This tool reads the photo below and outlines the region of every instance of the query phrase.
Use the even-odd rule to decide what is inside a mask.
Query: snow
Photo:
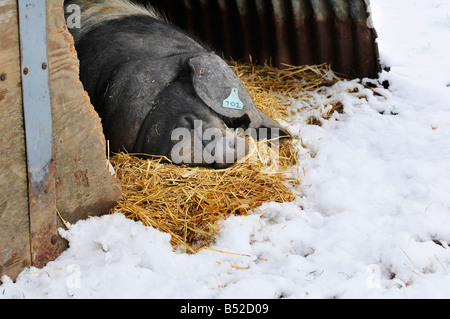
[[[305,179],[300,191],[305,195],[291,203],[266,203],[248,216],[230,218],[223,222],[215,245],[192,256],[172,250],[169,235],[126,219],[120,213],[79,222],[60,232],[69,240],[70,248],[43,269],[25,268],[15,283],[4,275],[0,289],[0,298],[255,298],[450,298],[450,290],[450,102],[450,2],[442,0],[372,0],[371,4],[383,63],[391,68],[391,72],[382,72],[381,79],[390,81],[389,91],[380,88],[377,95],[354,81],[343,81],[328,89],[332,99],[343,102],[344,113],[334,115],[320,127],[303,124],[310,115],[306,112],[298,115],[290,130],[298,133],[309,150],[300,149],[301,164],[305,171]],[[349,93],[348,88],[359,88],[360,93]],[[295,101],[299,107],[305,103]]]

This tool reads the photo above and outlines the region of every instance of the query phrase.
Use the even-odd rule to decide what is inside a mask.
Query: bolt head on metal
[[[41,67],[42,67],[43,70],[46,70],[47,68],[47,63],[45,62],[43,62]]]
[[[30,72],[29,71],[28,67],[24,67],[23,70],[23,74],[26,75]]]

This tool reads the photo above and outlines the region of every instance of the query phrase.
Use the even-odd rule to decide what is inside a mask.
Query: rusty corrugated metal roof
[[[376,33],[368,21],[369,17],[368,10],[369,0],[182,0],[135,0],[142,3],[150,3],[165,13],[169,20],[199,37],[214,47],[217,52],[223,52],[225,56],[235,59],[246,58],[250,55],[259,62],[272,61],[275,66],[284,63],[294,65],[330,63],[335,71],[354,77],[368,77],[375,78],[380,70],[378,50],[376,43]]]

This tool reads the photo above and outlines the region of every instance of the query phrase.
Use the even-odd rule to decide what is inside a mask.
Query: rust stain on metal
[[[296,59],[295,64],[314,64],[314,54],[313,49],[314,41],[310,35],[313,31],[312,18],[312,9],[305,0],[291,0],[292,7],[294,19],[294,30],[296,42],[295,43],[295,47],[293,49],[296,53]]]
[[[24,121],[28,180],[28,194],[30,237],[31,263],[34,267],[42,268],[47,263],[57,257],[60,251],[58,242],[55,181],[55,167],[53,153],[53,127],[49,81],[47,37],[46,2],[42,1],[23,0],[18,2],[20,53],[22,72],[21,82],[22,92],[23,117]]]
[[[32,265],[38,268],[43,268],[48,262],[57,258],[59,254],[60,250],[57,231],[55,177],[54,170],[54,161],[52,160],[48,165],[48,174],[44,177],[40,183],[34,183],[30,178],[29,183],[29,203],[30,225],[31,253],[31,257]]]
[[[368,23],[368,0],[186,0],[182,2],[173,0],[134,0],[143,3],[155,5],[164,12],[172,22],[198,36],[215,48],[217,52],[223,52],[225,57],[236,59],[247,59],[250,55],[261,63],[270,61],[277,66],[283,63],[296,65],[330,63],[335,71],[354,77],[377,77],[380,70],[378,50],[376,43],[376,32]]]
[[[275,37],[276,41],[273,41],[276,48],[274,58],[274,63],[278,65],[284,62],[284,63],[295,64],[292,57],[295,53],[292,49],[290,41],[290,34],[289,29],[290,29],[288,17],[288,12],[287,3],[283,0],[272,0],[272,3],[274,19]]]

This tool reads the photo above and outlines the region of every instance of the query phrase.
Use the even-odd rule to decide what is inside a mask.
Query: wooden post
[[[115,204],[121,195],[121,187],[118,181],[112,177],[106,165],[106,142],[102,130],[101,121],[79,79],[79,62],[74,48],[73,39],[66,26],[63,7],[63,0],[46,0],[46,18],[48,63],[45,67],[42,60],[38,65],[44,73],[48,70],[52,119],[53,145],[54,182],[49,183],[54,186],[56,194],[56,207],[66,222],[73,224],[82,219],[107,213]],[[25,65],[21,66],[19,45],[18,0],[2,0],[0,4],[0,276],[7,275],[13,279],[26,267],[31,265],[31,252],[35,250],[29,243],[36,240],[30,238],[30,229],[41,229],[34,233],[44,239],[47,246],[35,247],[40,250],[50,249],[52,258],[56,252],[54,218],[53,196],[38,196],[30,194],[32,198],[48,198],[48,202],[38,204],[45,207],[52,207],[47,214],[51,221],[39,214],[43,219],[42,223],[34,217],[35,225],[30,225],[30,216],[28,212],[28,180],[23,109],[21,73],[23,74]],[[45,263],[38,261],[37,255],[33,257],[34,265],[41,266]],[[49,193],[53,192],[52,186],[43,186]],[[33,75],[35,70],[29,67],[27,75]],[[57,227],[65,227],[57,218]],[[48,228],[40,227],[47,223],[53,225]],[[33,211],[39,212],[38,207],[32,207]],[[53,165],[50,159],[49,171]],[[36,0],[32,3],[44,0]]]
[[[19,12],[19,30],[21,58],[22,89],[27,157],[28,179],[28,194],[30,225],[31,255],[32,265],[38,268],[42,268],[50,261],[54,260],[59,254],[59,245],[57,227],[55,178],[55,167],[53,155],[53,136],[49,81],[47,45],[46,0],[22,0],[18,2]]]

